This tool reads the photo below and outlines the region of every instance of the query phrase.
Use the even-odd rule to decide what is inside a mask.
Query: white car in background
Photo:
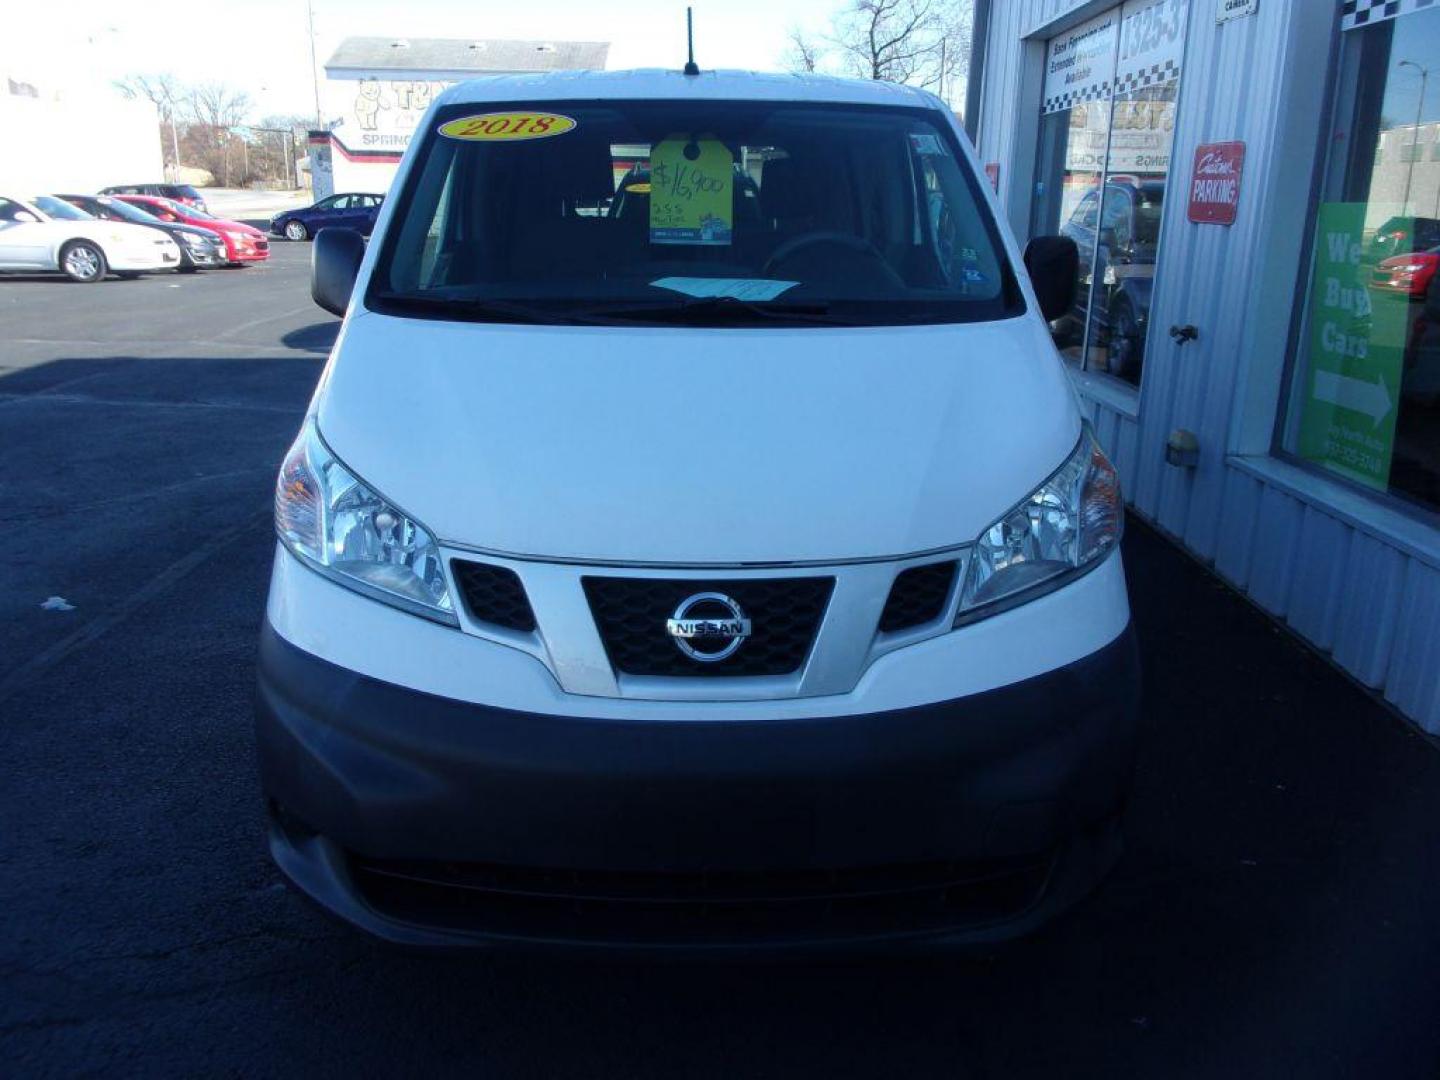
[[[111,271],[124,278],[148,271],[174,269],[180,265],[180,248],[160,231],[139,225],[98,219],[55,197],[43,196],[28,200],[0,194],[0,271],[59,271],[77,283],[101,282]]]

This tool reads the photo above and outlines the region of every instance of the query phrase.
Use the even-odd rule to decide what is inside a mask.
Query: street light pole
[[[1412,149],[1408,165],[1404,195],[1402,203],[1402,215],[1409,215],[1409,201],[1415,161],[1419,153],[1419,136],[1428,76],[1428,69],[1411,60],[1401,60],[1397,65],[1397,69],[1403,67],[1412,67],[1420,72],[1421,80],[1420,94],[1417,103],[1416,118],[1412,139]]]
[[[313,0],[307,0],[307,15],[312,68],[312,83],[314,95],[316,130],[322,130],[324,126],[320,100],[317,61],[315,47],[315,36],[313,14]]]

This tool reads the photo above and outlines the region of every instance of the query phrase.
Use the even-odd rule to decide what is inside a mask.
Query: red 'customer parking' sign
[[[1199,145],[1196,150],[1190,187],[1188,217],[1191,222],[1232,225],[1236,219],[1245,148],[1243,141]]]

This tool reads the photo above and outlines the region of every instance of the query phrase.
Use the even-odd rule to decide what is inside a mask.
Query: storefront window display
[[[1353,482],[1440,511],[1440,275],[1440,161],[1432,151],[1440,125],[1440,67],[1440,7],[1395,6],[1398,17],[1384,17],[1387,4],[1362,22],[1345,15],[1334,127],[1315,224],[1302,327],[1281,432],[1281,451]]]
[[[1152,286],[1159,257],[1161,213],[1166,194],[1189,5],[1187,0],[1132,0],[1050,40],[1047,49],[1045,92],[1031,235],[1060,233],[1075,240],[1080,252],[1079,288],[1073,312],[1051,326],[1058,346],[1066,360],[1085,370],[1104,372],[1138,386],[1143,368]]]

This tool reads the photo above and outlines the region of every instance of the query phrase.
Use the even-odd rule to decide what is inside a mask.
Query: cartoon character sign
[[[382,88],[378,79],[370,78],[359,81],[359,91],[353,108],[362,131],[375,131],[378,127],[378,113],[382,110],[388,110],[391,106],[382,96]]]

